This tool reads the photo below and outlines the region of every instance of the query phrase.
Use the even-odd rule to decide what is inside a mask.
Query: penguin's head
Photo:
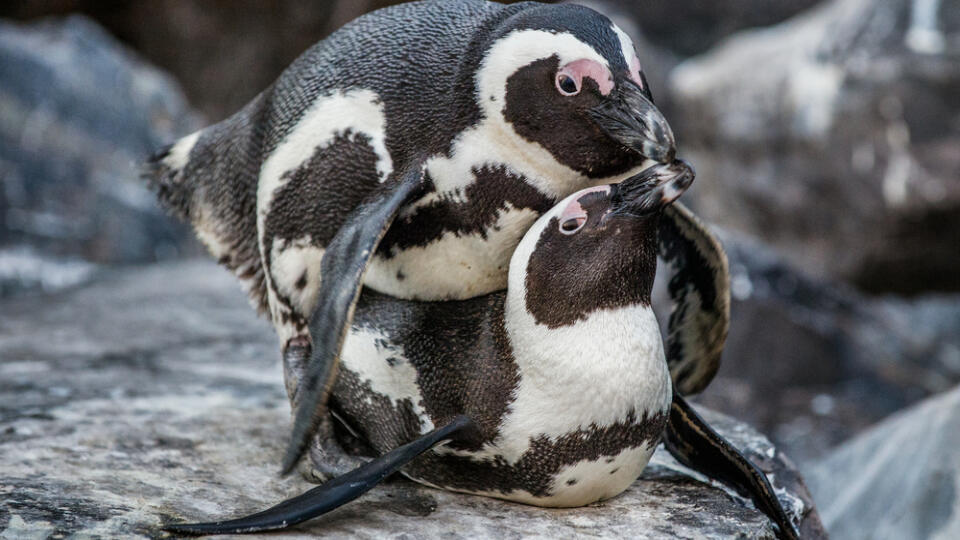
[[[537,322],[552,328],[573,324],[599,309],[610,309],[637,304],[649,305],[656,268],[658,220],[663,209],[679,197],[693,182],[694,170],[685,162],[678,160],[668,164],[657,164],[620,183],[589,188],[569,196],[540,218],[522,239],[511,261],[509,287],[525,291],[524,299],[527,310]]]
[[[588,178],[611,178],[631,171],[649,160],[662,163],[674,161],[675,147],[673,135],[667,122],[655,106],[638,57],[630,38],[607,18],[586,7],[564,4],[528,7],[505,19],[492,34],[476,73],[476,98],[486,117],[498,120],[529,155],[544,148],[556,162]]]

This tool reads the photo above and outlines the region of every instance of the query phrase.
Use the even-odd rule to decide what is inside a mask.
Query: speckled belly
[[[403,472],[407,476],[421,483],[449,490],[500,498],[532,505],[551,507],[575,507],[614,497],[628,488],[639,476],[651,457],[665,426],[666,414],[660,413],[631,424],[636,418],[630,418],[628,422],[594,430],[580,430],[572,432],[556,440],[533,439],[529,450],[517,461],[511,462],[492,452],[467,453],[445,448],[438,448],[406,467]]]

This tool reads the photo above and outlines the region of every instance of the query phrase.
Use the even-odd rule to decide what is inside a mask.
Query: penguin
[[[693,170],[680,160],[668,165],[657,165],[624,182],[588,188],[570,195],[538,219],[522,238],[510,260],[506,290],[456,301],[411,301],[388,296],[368,288],[360,296],[342,352],[339,376],[331,392],[330,411],[353,438],[379,457],[300,496],[258,514],[230,521],[166,526],[170,532],[193,534],[256,532],[284,528],[325,513],[361,495],[394,471],[430,487],[549,507],[578,507],[619,495],[638,478],[665,433],[669,450],[686,464],[709,474],[721,469],[719,478],[746,492],[773,518],[785,539],[797,534],[764,475],[704,422],[674,389],[660,330],[650,302],[657,262],[658,224],[663,212],[694,180]]]
[[[631,38],[604,16],[583,6],[530,3],[503,5],[482,0],[428,0],[384,8],[358,18],[305,52],[269,87],[233,116],[181,139],[152,156],[143,173],[166,207],[190,224],[208,251],[239,278],[255,306],[270,317],[279,340],[286,373],[304,374],[285,383],[292,402],[297,394],[293,431],[282,469],[291,472],[311,442],[336,454],[335,441],[313,437],[329,431],[328,399],[361,286],[395,298],[424,301],[465,300],[505,288],[511,254],[530,225],[560,200],[579,189],[618,182],[654,164],[672,162],[676,145],[669,124],[656,108]],[[721,247],[691,213],[676,206],[661,221],[660,255],[674,270],[670,290],[675,307],[670,319],[666,356],[682,392],[697,392],[714,376],[727,327],[729,304],[728,271]]]

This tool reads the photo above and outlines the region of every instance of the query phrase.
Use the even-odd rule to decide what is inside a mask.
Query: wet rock
[[[671,73],[671,88],[676,105],[672,120],[681,147],[698,170],[697,210],[716,223],[754,234],[779,247],[793,262],[817,276],[841,277],[870,292],[960,291],[960,231],[960,100],[960,23],[955,2],[898,0],[834,0],[776,26],[737,34],[714,49],[679,66]]]
[[[185,229],[166,217],[156,204],[155,198],[138,179],[138,164],[157,147],[190,130],[197,123],[176,84],[170,78],[136,57],[92,22],[80,16],[23,25],[0,21],[0,175],[3,179],[0,200],[0,282],[9,283],[16,281],[24,255],[42,259],[77,258],[96,263],[145,262],[177,254],[188,235]]]
[[[49,296],[8,299],[0,304],[0,512],[0,537],[64,535],[135,538],[163,536],[158,527],[165,521],[205,519],[251,512],[308,489],[300,478],[279,479],[276,473],[290,424],[276,341],[267,323],[256,318],[234,278],[211,262],[181,263],[103,273],[91,285]],[[579,509],[545,509],[426,488],[401,479],[380,486],[362,498],[283,537],[304,538],[319,534],[364,538],[393,536],[467,538],[570,537],[580,535],[641,538],[774,538],[770,522],[744,500],[726,490],[691,477],[660,448],[642,478],[626,493],[609,501]],[[768,471],[784,502],[812,539],[822,536],[819,520],[799,475],[786,458],[758,433],[729,417],[703,410],[710,422]]]
[[[808,479],[822,511],[825,525],[836,538],[855,539],[960,538],[960,454],[956,451],[960,443],[960,387],[932,398],[894,416],[842,446],[816,466],[810,469]]]
[[[757,426],[804,466],[814,462],[831,448],[900,409],[960,383],[960,295],[909,299],[866,297],[850,287],[826,282],[799,271],[772,249],[738,234],[720,231],[730,261],[732,294],[731,327],[718,376],[699,401]]]

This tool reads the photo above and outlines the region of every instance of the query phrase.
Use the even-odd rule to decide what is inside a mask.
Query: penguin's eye
[[[572,96],[578,94],[580,91],[580,86],[579,82],[569,75],[565,73],[561,73],[557,75],[556,82],[556,86],[560,93],[566,96]]]
[[[579,231],[584,225],[586,221],[586,216],[578,216],[567,219],[560,223],[560,232],[567,235],[572,235]]]

